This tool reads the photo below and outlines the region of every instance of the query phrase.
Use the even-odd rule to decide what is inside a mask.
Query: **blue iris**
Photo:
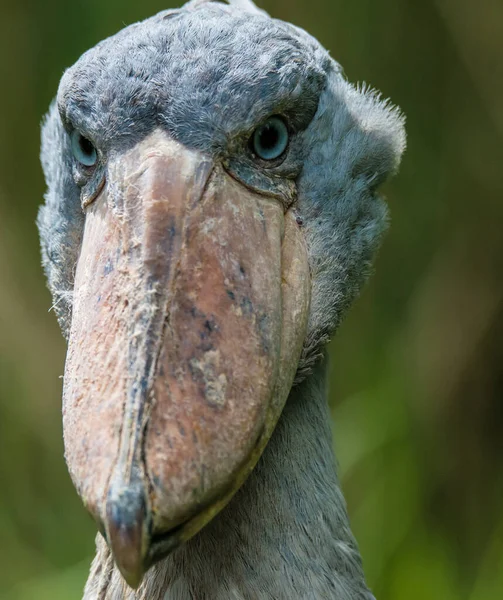
[[[74,130],[71,135],[71,145],[73,154],[76,160],[84,166],[91,167],[95,165],[98,158],[97,151],[93,144],[77,130]]]
[[[254,132],[252,140],[253,146],[253,150],[257,156],[264,160],[273,160],[280,157],[285,151],[288,145],[289,139],[289,134],[288,129],[284,121],[278,117],[271,117]]]

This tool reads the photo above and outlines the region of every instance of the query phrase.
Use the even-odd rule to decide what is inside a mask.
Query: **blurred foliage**
[[[260,4],[273,15],[304,27],[329,48],[352,81],[368,81],[401,106],[407,117],[409,147],[399,176],[386,189],[393,221],[378,261],[377,271],[332,344],[331,396],[338,457],[354,530],[360,544],[369,581],[380,600],[497,600],[503,595],[503,369],[503,233],[503,3],[499,0],[265,0]],[[73,490],[64,465],[60,419],[61,379],[65,349],[53,315],[39,264],[38,236],[33,222],[45,188],[38,162],[39,122],[57,88],[62,71],[99,40],[126,25],[168,7],[164,1],[29,0],[1,2],[0,15],[0,351],[0,600],[79,598],[93,550],[94,527]]]

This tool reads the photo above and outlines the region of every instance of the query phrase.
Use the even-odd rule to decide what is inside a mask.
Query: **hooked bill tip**
[[[108,495],[106,511],[106,529],[108,542],[117,565],[122,575],[130,587],[137,588],[141,582],[145,571],[145,557],[148,550],[149,540],[149,530],[146,505],[143,490],[138,487],[132,489],[120,486],[119,489],[112,487]]]

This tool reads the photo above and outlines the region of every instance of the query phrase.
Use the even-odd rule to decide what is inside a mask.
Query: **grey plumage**
[[[76,128],[92,141],[101,153],[100,168],[106,171],[107,158],[119,155],[159,126],[184,145],[211,155],[243,181],[252,181],[255,189],[271,192],[286,185],[294,186],[297,209],[302,218],[312,277],[312,292],[308,331],[297,373],[297,386],[292,391],[282,418],[256,470],[230,504],[199,535],[155,567],[137,593],[127,592],[116,570],[106,575],[106,548],[102,540],[85,598],[249,599],[336,598],[342,600],[370,598],[364,582],[359,556],[348,526],[344,504],[336,478],[323,388],[324,370],[319,364],[325,345],[369,274],[374,255],[387,224],[387,210],[377,189],[397,168],[406,143],[401,113],[368,87],[355,87],[346,80],[341,69],[316,40],[301,29],[271,18],[247,0],[222,3],[194,0],[181,9],[166,11],[125,29],[84,54],[63,76],[55,103],[50,108],[42,133],[42,162],[47,184],[45,202],[38,217],[44,266],[59,322],[66,337],[71,323],[73,281],[85,220],[80,201],[81,192],[75,181],[68,131]],[[246,142],[255,128],[272,114],[281,114],[290,122],[293,133],[287,160],[267,172],[248,159]],[[106,577],[111,577],[106,595],[98,595],[97,586],[103,586]]]

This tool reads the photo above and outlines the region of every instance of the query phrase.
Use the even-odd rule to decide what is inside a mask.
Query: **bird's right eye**
[[[74,130],[71,135],[71,144],[73,155],[78,162],[87,167],[92,167],[97,163],[98,155],[95,147],[90,140],[85,137],[78,131]]]

